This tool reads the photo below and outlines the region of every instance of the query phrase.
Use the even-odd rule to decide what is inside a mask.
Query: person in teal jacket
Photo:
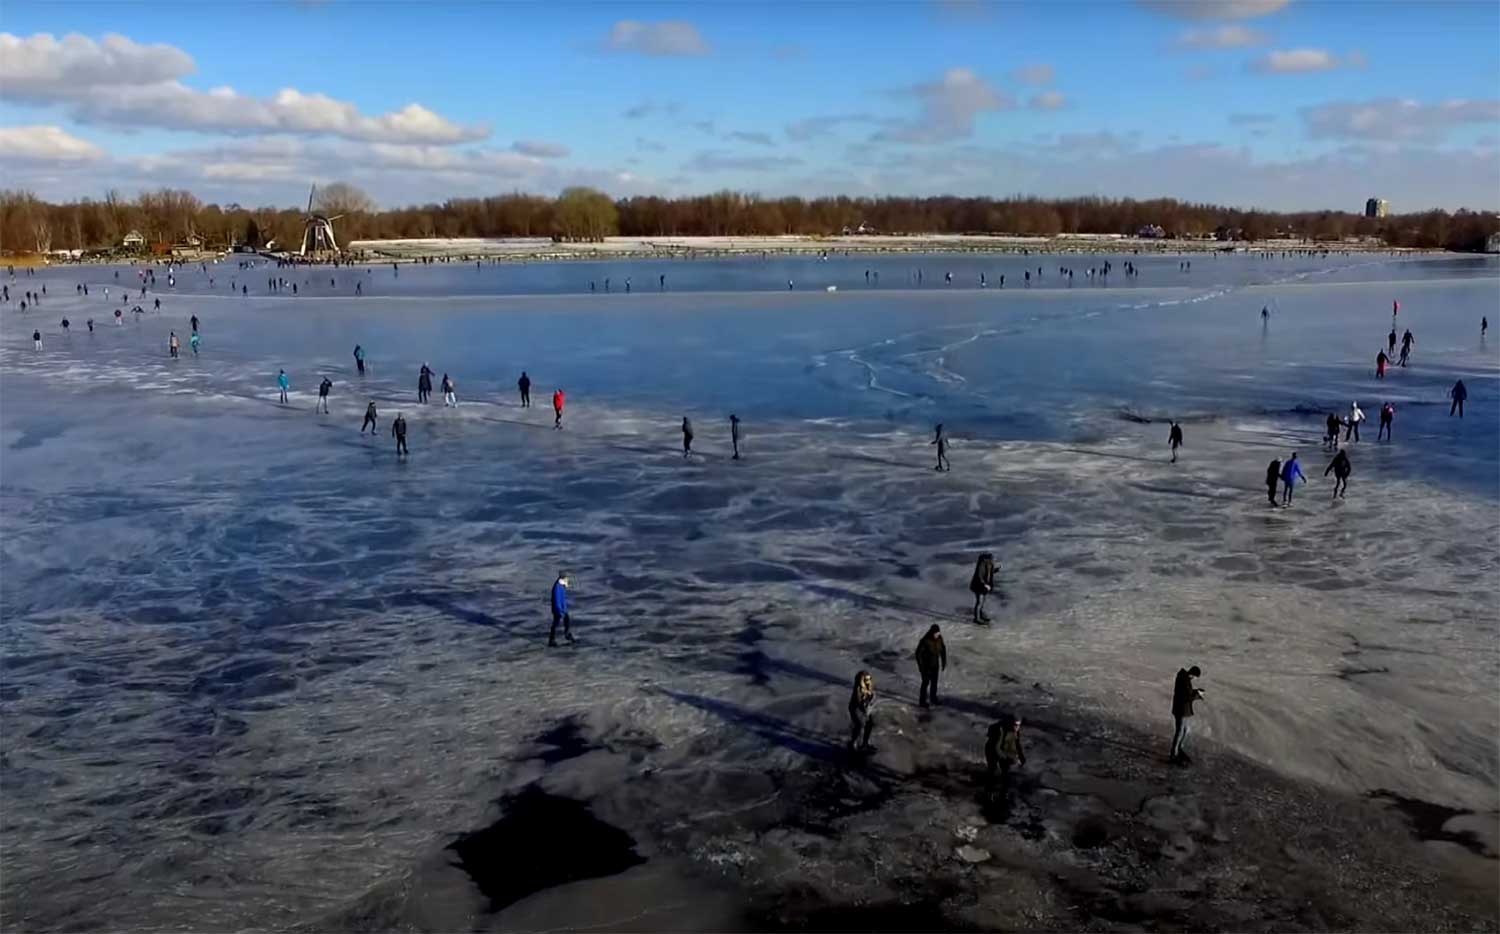
[[[287,404],[288,400],[289,378],[283,369],[279,371],[277,381],[280,392],[280,404]]]

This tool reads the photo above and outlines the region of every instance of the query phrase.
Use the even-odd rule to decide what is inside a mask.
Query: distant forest
[[[1079,233],[1136,235],[1144,229],[1168,238],[1264,239],[1281,236],[1334,242],[1348,237],[1374,237],[1391,246],[1479,250],[1489,235],[1500,232],[1500,217],[1491,212],[1437,210],[1372,219],[1351,212],[1269,212],[1163,199],[927,197],[847,198],[769,198],[729,191],[683,198],[639,197],[616,199],[596,190],[573,187],[554,197],[515,193],[380,210],[369,196],[352,185],[337,183],[318,189],[314,211],[332,217],[340,245],[352,240],[447,237],[547,237],[562,240],[595,240],[609,236],[835,235],[856,230],[896,234],[1004,234],[1042,236]],[[206,204],[188,191],[161,188],[130,199],[113,190],[103,197],[59,204],[45,202],[24,191],[0,191],[0,253],[117,249],[132,230],[150,245],[195,243],[218,250],[237,244],[295,249],[300,242],[306,213],[303,209]]]

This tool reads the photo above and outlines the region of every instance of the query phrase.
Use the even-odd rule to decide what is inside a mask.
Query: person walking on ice
[[[1352,472],[1352,467],[1347,450],[1339,450],[1325,470],[1325,478],[1331,471],[1335,478],[1333,493],[1333,499],[1342,498],[1346,492],[1348,479]]]
[[[740,430],[740,420],[737,415],[731,413],[730,420],[730,428],[733,453],[732,459],[737,460],[740,456],[739,452]]]
[[[445,407],[457,407],[455,392],[455,384],[446,372],[442,377],[441,386],[444,396],[444,403]]]
[[[34,330],[33,335],[34,350],[38,352],[43,351],[43,344],[41,335],[39,330]]]
[[[1172,764],[1185,765],[1191,762],[1185,751],[1185,744],[1188,733],[1188,719],[1194,715],[1193,706],[1195,701],[1203,698],[1204,692],[1193,685],[1193,679],[1201,676],[1201,670],[1195,665],[1187,669],[1180,669],[1175,678],[1172,703],[1172,713],[1174,720],[1174,732],[1169,760]]]
[[[1457,380],[1449,393],[1452,403],[1450,407],[1450,418],[1456,412],[1461,419],[1464,414],[1464,404],[1467,397],[1467,390],[1462,380]],[[37,349],[41,349],[39,340]]]
[[[530,395],[531,381],[526,371],[523,371],[517,383],[520,394],[522,408],[527,408],[531,406]]]
[[[985,552],[978,556],[970,584],[970,589],[975,597],[973,613],[973,622],[977,624],[985,624],[990,622],[990,618],[985,612],[985,605],[989,594],[993,592],[997,566],[992,553]]]
[[[946,648],[938,625],[933,624],[919,642],[913,656],[917,664],[921,681],[919,692],[919,706],[926,707],[938,704],[938,683],[940,671],[946,669],[947,657]]]
[[[391,434],[395,439],[398,458],[410,454],[407,445],[407,424],[402,414],[398,413],[392,423]]]
[[[689,418],[684,415],[681,428],[683,439],[683,458],[686,459],[690,457],[691,453],[691,446],[694,436],[692,426]]]
[[[851,729],[847,747],[851,752],[856,751],[866,753],[874,752],[874,747],[869,743],[874,724],[873,713],[876,697],[872,677],[868,671],[861,670],[856,675],[848,705]]]
[[[289,378],[283,369],[279,371],[277,381],[280,393],[280,404],[284,405],[288,403]]]
[[[169,332],[169,354],[171,358],[178,358],[180,350],[180,342],[175,332]]]
[[[560,388],[555,390],[552,399],[552,403],[555,414],[554,430],[561,430],[563,413],[566,399],[564,391]]]
[[[1174,421],[1170,422],[1169,440],[1169,444],[1171,452],[1171,463],[1176,463],[1178,459],[1178,450],[1183,444],[1183,433],[1179,424]]]
[[[318,405],[315,405],[315,412],[321,407],[322,414],[329,414],[328,407],[328,400],[329,392],[333,385],[332,381],[325,376],[319,386],[319,392]]]
[[[1290,506],[1296,482],[1299,478],[1306,484],[1306,479],[1300,467],[1297,453],[1293,452],[1290,459],[1283,464],[1281,474],[1283,485],[1283,506]]]
[[[571,631],[571,623],[569,603],[569,591],[570,583],[566,571],[560,571],[551,589],[550,601],[552,613],[552,622],[549,638],[548,647],[557,647],[556,637],[558,625],[562,624],[564,639],[570,644],[576,641]]]
[[[370,428],[370,433],[372,437],[377,433],[377,409],[375,401],[371,400],[368,404],[362,423],[361,430],[362,436],[365,432],[366,428]]]
[[[934,470],[941,472],[947,470],[951,471],[951,466],[949,462],[947,453],[948,447],[948,440],[943,433],[943,423],[938,423],[935,428],[935,437],[929,446],[937,446],[937,462]]]

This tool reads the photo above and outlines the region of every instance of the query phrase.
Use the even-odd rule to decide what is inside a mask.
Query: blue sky
[[[617,194],[684,194],[730,188],[776,194],[986,194],[1165,196],[1271,208],[1357,208],[1368,195],[1384,196],[1398,209],[1500,207],[1500,4],[1220,0],[1012,3],[961,0],[894,3],[368,3],[351,0],[225,4],[7,2],[0,30],[0,172],[46,197],[97,196],[107,188],[186,187],[211,200],[292,204],[310,181],[346,180],[365,187],[385,206],[521,189],[550,193],[570,184],[593,184]]]

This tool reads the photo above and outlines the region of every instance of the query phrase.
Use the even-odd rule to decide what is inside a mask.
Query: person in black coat
[[[1204,692],[1193,685],[1193,679],[1201,676],[1201,671],[1196,665],[1186,669],[1180,669],[1175,678],[1173,693],[1172,710],[1175,727],[1169,761],[1175,764],[1187,764],[1191,761],[1185,752],[1184,747],[1188,732],[1188,719],[1194,715],[1193,703],[1204,696]]]
[[[997,567],[992,553],[982,553],[977,559],[975,569],[971,578],[970,589],[975,597],[973,620],[976,624],[991,622],[989,618],[984,610],[988,595],[993,591]]]

